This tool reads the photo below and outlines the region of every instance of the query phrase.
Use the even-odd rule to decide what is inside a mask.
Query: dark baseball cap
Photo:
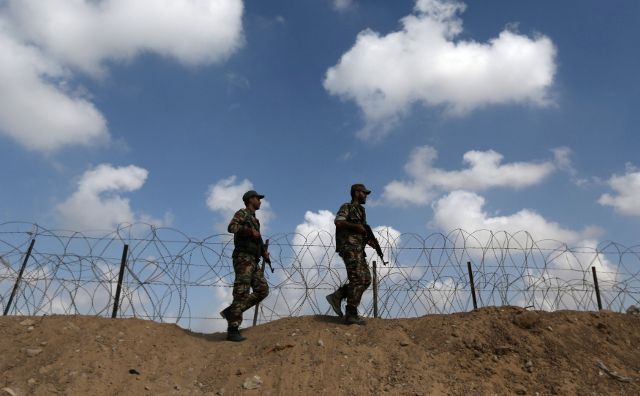
[[[352,194],[357,191],[361,191],[365,193],[365,194],[369,194],[372,192],[366,188],[364,184],[357,183],[359,184],[353,184],[351,187],[351,194]]]
[[[251,198],[254,197],[259,197],[257,198],[262,199],[266,196],[257,193],[255,190],[249,190],[244,194],[242,198],[244,202],[245,202]]]

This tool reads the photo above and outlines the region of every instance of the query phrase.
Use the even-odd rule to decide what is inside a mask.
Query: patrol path
[[[516,307],[484,308],[476,312],[396,320],[371,319],[365,327],[343,325],[335,317],[319,316],[288,318],[244,330],[248,340],[240,344],[224,341],[225,333],[205,335],[186,331],[176,326],[135,319],[111,319],[81,316],[0,317],[0,390],[0,395],[90,394],[95,395],[130,394],[290,395],[294,394],[355,395],[388,394],[403,395],[454,394],[640,394],[640,316],[607,312],[529,312]]]

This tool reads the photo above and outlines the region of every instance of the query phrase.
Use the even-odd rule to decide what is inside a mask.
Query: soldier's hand
[[[252,228],[251,231],[251,236],[257,239],[260,239],[260,233],[259,231]]]
[[[262,256],[265,261],[268,261],[270,258],[270,253],[268,251],[264,251]]]

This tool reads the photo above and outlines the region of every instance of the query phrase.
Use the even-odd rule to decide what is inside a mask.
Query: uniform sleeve
[[[229,233],[236,234],[244,230],[245,217],[244,212],[243,210],[238,210],[233,217],[230,222],[228,226],[227,230]]]
[[[348,219],[349,215],[349,204],[344,203],[339,209],[336,215],[335,220],[336,221],[345,221]]]

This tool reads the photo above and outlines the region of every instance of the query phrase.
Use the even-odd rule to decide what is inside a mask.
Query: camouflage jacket
[[[336,229],[336,251],[339,252],[346,250],[363,250],[365,245],[365,236],[353,231],[345,229]],[[356,224],[366,224],[366,214],[364,206],[354,202],[342,204],[335,217],[335,221],[345,221]]]
[[[244,208],[237,211],[230,222],[227,229],[229,233],[234,233],[234,244],[235,246],[234,253],[246,253],[258,257],[262,254],[263,243],[261,238],[255,238],[251,233],[251,229],[260,232],[260,224],[254,213],[247,209]]]

